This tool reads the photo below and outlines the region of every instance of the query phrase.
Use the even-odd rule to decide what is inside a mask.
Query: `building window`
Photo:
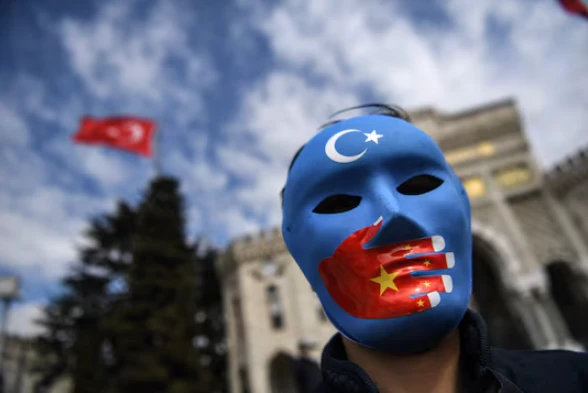
[[[484,141],[474,146],[470,146],[463,148],[452,150],[445,153],[445,157],[447,162],[452,165],[455,164],[471,160],[489,157],[495,154],[496,148],[494,144],[488,141]]]
[[[250,385],[247,371],[244,367],[240,367],[239,370],[239,377],[241,384],[242,393],[250,393],[251,391],[249,385]]]
[[[235,318],[235,324],[237,335],[240,341],[243,342],[245,338],[244,325],[243,315],[241,305],[240,299],[238,297],[234,297],[232,301],[233,303],[233,307]]]
[[[496,148],[494,144],[490,142],[486,141],[478,144],[476,149],[480,157],[488,157],[494,155],[496,152]]]
[[[274,285],[269,285],[267,288],[267,295],[271,324],[274,329],[279,329],[283,328],[284,324],[283,309],[280,298],[279,294],[278,287]]]
[[[481,197],[485,195],[487,191],[486,189],[486,185],[482,178],[478,176],[473,177],[462,179],[463,185],[470,199],[475,199]]]
[[[279,266],[278,265],[275,261],[271,260],[266,260],[262,262],[261,269],[260,268],[262,278],[267,279],[269,279],[277,277],[278,275]]]
[[[532,179],[532,175],[531,171],[527,166],[523,165],[519,165],[517,166],[511,167],[500,170],[496,172],[494,176],[498,184],[502,187],[506,189],[529,183]]]

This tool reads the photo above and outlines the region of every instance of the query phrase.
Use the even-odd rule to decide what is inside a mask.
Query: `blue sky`
[[[188,204],[190,236],[204,235],[221,247],[234,237],[280,224],[279,193],[291,155],[333,111],[349,105],[370,101],[396,103],[411,110],[431,106],[443,111],[457,111],[508,97],[516,98],[536,159],[545,170],[588,143],[588,22],[564,13],[554,0],[515,0],[508,2],[455,0],[422,2],[326,0],[312,2],[239,0],[210,2],[176,1],[89,1],[76,5],[64,0],[3,1],[0,7],[0,44],[3,52],[0,68],[0,273],[17,274],[23,278],[23,299],[16,304],[9,326],[12,331],[35,332],[32,321],[48,298],[59,290],[58,280],[75,259],[76,246],[84,243],[80,235],[90,216],[111,210],[117,197],[136,202],[153,172],[150,160],[103,148],[75,146],[69,141],[82,115],[134,114],[157,119],[162,139],[159,147],[165,172],[181,177]]]

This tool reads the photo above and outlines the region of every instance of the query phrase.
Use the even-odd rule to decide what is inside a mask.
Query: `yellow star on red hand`
[[[392,290],[398,291],[398,289],[394,281],[394,280],[399,273],[395,272],[390,274],[385,270],[383,266],[380,266],[380,276],[370,279],[370,281],[378,283],[380,286],[380,296],[389,288],[394,289]]]

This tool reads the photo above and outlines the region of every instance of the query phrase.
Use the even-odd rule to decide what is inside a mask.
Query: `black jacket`
[[[588,393],[588,354],[561,350],[547,351],[522,351],[495,349],[490,348],[487,329],[481,317],[473,311],[468,311],[460,324],[461,348],[461,364],[467,365],[466,374],[469,378],[467,392],[478,393]],[[321,365],[323,381],[314,393],[378,393],[377,386],[359,366],[347,360],[341,337],[337,333],[324,348]]]
[[[299,393],[312,393],[321,380],[321,372],[317,362],[307,357],[300,357],[294,361],[294,369],[298,390]]]

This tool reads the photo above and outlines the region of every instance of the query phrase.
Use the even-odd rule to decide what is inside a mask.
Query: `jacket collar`
[[[467,391],[484,392],[497,392],[506,385],[510,385],[504,378],[493,371],[489,368],[491,352],[487,328],[481,316],[469,309],[464,316],[459,326],[461,345],[461,367],[464,367],[465,374],[469,380],[470,389]],[[321,363],[323,383],[329,392],[346,393],[379,393],[376,385],[362,368],[348,360],[340,334],[336,334],[329,342],[324,349]],[[510,389],[503,389],[505,393],[511,391]],[[512,392],[521,392],[517,389]]]

